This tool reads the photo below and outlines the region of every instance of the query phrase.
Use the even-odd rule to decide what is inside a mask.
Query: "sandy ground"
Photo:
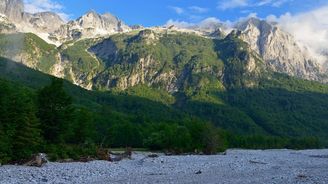
[[[274,183],[278,184],[291,183],[300,184],[304,183],[323,184],[328,183],[328,150],[306,150],[302,151],[286,150],[228,150],[226,155],[200,156],[167,156],[161,155],[156,158],[150,158],[146,156],[150,153],[134,153],[132,160],[125,160],[117,163],[113,163],[102,161],[97,161],[86,163],[48,163],[41,168],[17,166],[0,166],[0,183],[8,184],[17,183],[74,183],[78,184],[83,183],[99,184],[118,183],[202,183],[252,184],[263,183],[269,184]]]

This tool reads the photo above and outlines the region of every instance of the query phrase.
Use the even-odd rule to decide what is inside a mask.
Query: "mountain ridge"
[[[31,14],[23,12],[24,3],[20,0],[10,1],[2,1],[0,12],[6,14],[10,22],[3,21],[3,33],[24,32],[33,32],[47,42],[62,47],[58,48],[71,47],[69,43],[74,44],[82,40],[88,39],[92,42],[93,39],[105,40],[112,35],[119,34],[135,34],[134,32],[146,33],[148,30],[158,35],[169,33],[185,33],[211,39],[224,39],[230,33],[223,24],[215,24],[211,25],[211,21],[206,22],[201,26],[191,26],[190,28],[182,29],[174,26],[143,28],[135,30],[124,24],[121,20],[109,13],[101,15],[94,11],[90,11],[75,20],[65,23],[57,14],[50,12]],[[241,30],[239,38],[249,44],[249,47],[262,57],[267,67],[274,71],[305,79],[318,81],[324,83],[328,83],[328,77],[325,64],[319,64],[310,54],[306,52],[306,48],[299,46],[292,36],[273,24],[256,18],[251,18],[243,20],[236,24],[233,30]],[[67,54],[57,56],[55,67],[51,73],[59,77],[65,77],[63,70],[71,70],[64,67],[72,65],[72,61],[67,60]],[[91,89],[91,83],[87,81],[92,79],[87,75],[83,74],[79,77],[71,77],[75,84]],[[94,53],[90,52],[90,48],[96,46],[88,44],[91,47],[85,49],[89,57],[90,61],[99,63],[99,59]],[[66,72],[66,77],[69,75],[74,76],[74,71]],[[147,40],[156,44],[156,40]],[[53,22],[50,26],[46,22]],[[38,62],[36,61],[30,61],[24,63]]]

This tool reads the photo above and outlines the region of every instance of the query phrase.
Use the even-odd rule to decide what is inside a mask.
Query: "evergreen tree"
[[[94,137],[96,128],[95,128],[93,120],[93,114],[85,108],[81,108],[76,111],[75,116],[74,134],[72,140],[74,140],[74,143],[84,143],[88,142]]]
[[[41,122],[41,126],[43,130],[43,135],[46,141],[50,143],[64,143],[66,139],[72,135],[72,129],[71,124],[73,120],[73,115],[74,109],[72,106],[72,99],[65,91],[63,87],[63,80],[54,78],[49,86],[44,87],[43,89],[38,92],[38,106],[39,104],[38,116]]]
[[[12,85],[8,85],[0,80],[0,162],[6,162],[10,160],[16,160],[28,157],[32,154],[38,151],[41,140],[39,123],[36,117],[36,107],[32,97],[32,94],[27,92],[28,90],[24,88],[16,88]]]
[[[7,110],[7,106],[8,100],[7,95],[10,94],[8,88],[8,86],[0,80],[0,163],[4,163],[10,160],[11,151],[12,151],[9,134],[8,136],[7,132],[8,122]]]
[[[21,95],[15,95],[12,101],[11,106],[11,118],[12,123],[15,123],[15,133],[12,140],[13,148],[13,153],[14,159],[26,158],[37,152],[41,142],[41,132],[38,120],[36,116],[36,108],[31,98],[30,98],[25,93]]]

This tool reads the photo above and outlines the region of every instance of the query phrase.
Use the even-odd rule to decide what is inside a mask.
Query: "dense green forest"
[[[199,91],[191,96],[179,93],[172,95],[160,90],[143,86],[139,86],[120,92],[115,91],[107,92],[87,91],[61,79],[57,79],[25,67],[2,57],[0,63],[0,162],[4,163],[27,158],[34,153],[45,152],[54,160],[61,158],[72,158],[77,159],[82,156],[96,156],[97,149],[103,147],[107,148],[122,147],[147,148],[153,150],[163,150],[175,153],[192,152],[201,152],[209,154],[231,147],[264,149],[265,148],[292,148],[299,149],[327,147],[328,115],[328,87],[322,84],[293,78],[280,74],[273,74],[273,79],[263,80],[257,88],[235,88],[220,92],[208,90],[204,91]],[[199,100],[210,98],[216,98],[215,103]]]

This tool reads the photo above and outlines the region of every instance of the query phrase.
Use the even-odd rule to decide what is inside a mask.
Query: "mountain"
[[[0,11],[3,15],[0,24],[4,28],[0,29],[2,33],[24,32],[32,32],[47,42],[59,46],[68,41],[77,41],[82,39],[97,38],[105,38],[113,34],[130,32],[134,30],[126,25],[118,18],[108,13],[101,15],[93,11],[89,12],[75,20],[70,21],[66,23],[56,14],[51,12],[47,12],[32,14],[24,12],[24,3],[20,0],[10,1],[6,0],[1,2],[0,7]],[[267,67],[274,71],[305,79],[318,81],[324,83],[328,83],[328,77],[326,64],[320,64],[315,57],[311,55],[305,46],[300,46],[290,34],[280,29],[278,25],[254,18],[250,18],[239,22],[233,27],[233,30],[240,30],[242,33],[239,38],[248,43],[251,49],[261,56]],[[223,39],[231,30],[223,24],[211,19],[207,19],[198,25],[192,25],[185,29],[173,26],[161,29],[165,32],[175,31],[193,34],[214,39]],[[81,80],[76,80],[75,84],[80,84],[85,83],[81,86],[91,88],[91,82]],[[160,29],[156,28],[150,28],[158,32]],[[85,76],[81,78],[92,79]],[[64,76],[62,73],[56,76]]]
[[[24,9],[24,4],[22,0],[1,0],[0,5],[0,13],[7,16],[9,20],[13,22],[17,22],[17,23],[22,21]]]
[[[23,14],[23,18],[24,22],[28,24],[38,32],[51,33],[59,29],[62,24],[63,26],[64,22],[60,17],[60,16],[55,13],[51,12],[43,12],[41,13],[34,13],[36,14],[25,13]]]
[[[252,18],[241,22],[233,29],[228,29],[221,24],[211,24],[212,19],[200,25],[182,29],[174,26],[145,28],[140,26],[129,27],[116,17],[110,14],[101,15],[91,11],[77,19],[66,23],[56,13],[46,12],[34,14],[23,12],[23,2],[18,0],[8,1],[2,0],[0,7],[0,162],[5,163],[26,158],[36,152],[46,152],[51,159],[72,158],[77,159],[100,155],[98,147],[136,147],[180,153],[201,150],[205,153],[216,153],[230,147],[261,149],[280,148],[303,149],[328,147],[328,95],[327,74],[324,68],[301,47],[295,42],[293,37],[274,24]]]
[[[65,23],[56,14],[49,12],[33,14],[14,10],[12,3],[16,2],[18,8],[21,1],[3,1],[1,21],[3,34],[0,34],[0,55],[2,64],[0,77],[25,84],[36,90],[46,80],[40,72],[62,78],[89,91],[81,89],[68,83],[70,88],[79,89],[69,92],[73,96],[77,96],[78,104],[95,110],[104,125],[110,117],[103,115],[112,110],[121,117],[127,122],[168,122],[196,118],[197,121],[211,122],[218,127],[238,135],[262,135],[295,137],[300,136],[317,136],[324,140],[328,129],[327,114],[327,85],[313,81],[325,82],[324,73],[320,65],[299,46],[290,35],[275,25],[256,19],[251,19],[241,22],[227,34],[227,30],[220,25],[199,27],[192,32],[173,27],[165,28],[160,27],[131,29],[115,16],[108,14],[100,15],[92,11],[75,20]],[[211,31],[201,32],[204,27],[210,28]],[[34,33],[25,33],[21,29],[29,30]],[[46,24],[53,20],[52,26]]]
[[[60,28],[60,27],[64,22],[56,13],[50,12],[45,12],[32,14],[30,13],[24,12],[24,4],[22,0],[2,0],[0,6],[0,14],[3,14],[8,20],[11,24],[15,25],[15,30],[9,32],[14,32],[33,33],[37,35],[47,42],[54,44],[58,44],[58,42],[54,42],[49,39],[50,33],[51,33]]]
[[[162,126],[178,122],[182,125],[191,119],[198,122],[210,122],[232,134],[228,135],[248,136],[252,135],[275,136],[289,138],[313,136],[317,137],[326,145],[328,127],[327,116],[328,86],[319,83],[303,80],[275,73],[269,74],[268,78],[259,76],[258,72],[249,72],[259,77],[255,86],[248,83],[247,77],[254,78],[254,76],[245,74],[248,70],[241,66],[248,68],[248,64],[240,65],[243,60],[243,50],[239,51],[240,58],[228,63],[229,72],[236,75],[226,77],[223,83],[230,89],[224,89],[220,81],[211,81],[208,76],[195,73],[192,79],[185,81],[190,87],[177,93],[170,93],[152,86],[141,84],[131,87],[123,91],[102,92],[85,90],[74,85],[69,82],[65,82],[65,89],[74,99],[75,105],[92,110],[94,116],[99,138],[107,135],[113,124],[131,122],[136,128],[137,133],[141,134],[143,130],[147,130],[151,124]],[[25,86],[34,91],[47,84],[51,76],[41,73],[17,63],[0,57],[0,81],[5,80],[14,82],[13,86]],[[235,36],[229,38],[219,45],[224,48],[235,40]],[[205,83],[200,83],[192,82],[198,78],[202,79]],[[238,44],[226,50],[226,51],[240,48]],[[245,140],[248,145],[257,144]],[[234,146],[246,146],[235,142]],[[268,142],[270,146],[278,146]],[[106,140],[106,144],[113,144]],[[143,146],[142,141],[138,146]],[[139,136],[134,139],[140,140]]]
[[[93,11],[91,11],[86,14],[80,17],[76,20],[68,22],[67,24],[63,25],[50,36],[54,39],[58,39],[59,41],[64,42],[70,40],[74,40],[86,38],[102,37],[117,33],[126,32],[132,29],[116,17],[108,13],[101,15]]]
[[[171,93],[184,91],[189,89],[194,90],[211,86],[219,90],[225,87],[229,88],[232,85],[249,86],[256,85],[255,79],[262,73],[261,60],[253,51],[249,50],[245,44],[231,41],[235,38],[232,34],[222,41],[216,41],[184,33],[174,32],[170,34],[165,34],[150,30],[142,30],[138,34],[129,36],[125,35],[117,35],[98,43],[89,49],[105,66],[105,70],[98,75],[94,80],[94,88],[105,89],[117,88],[123,90],[141,84],[158,88],[165,90]],[[233,73],[223,66],[229,63],[232,57],[243,66],[239,69],[243,71],[245,76],[238,79],[234,79]],[[229,55],[232,51],[235,55]],[[250,76],[255,77],[250,80]]]
[[[314,80],[323,82],[327,82],[328,78],[325,76],[327,78],[322,77],[323,72],[320,65],[315,58],[310,55],[305,48],[301,48],[299,45],[291,35],[283,31],[277,26],[256,18],[252,18],[241,22],[236,25],[235,28],[242,31],[241,39],[247,42],[253,50],[260,54],[266,62],[267,66],[277,72],[283,73],[305,79]]]

